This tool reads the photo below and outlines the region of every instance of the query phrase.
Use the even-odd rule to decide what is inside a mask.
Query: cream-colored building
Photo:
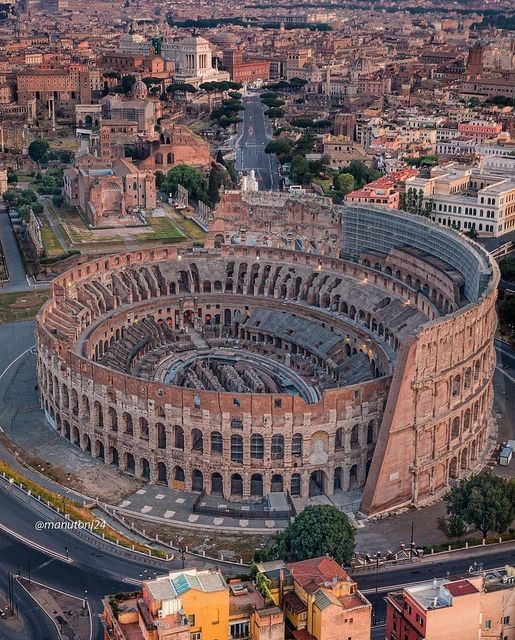
[[[453,162],[432,169],[430,178],[417,177],[409,178],[406,182],[406,189],[422,190],[425,202],[432,201],[432,219],[442,225],[454,227],[464,231],[474,229],[482,236],[498,237],[515,229],[515,157],[490,157],[482,159],[478,167],[467,167]]]
[[[210,42],[201,37],[193,36],[182,40],[164,43],[162,49],[162,57],[166,60],[173,60],[175,67],[174,80],[176,81],[189,83],[195,86],[205,82],[214,81],[225,81],[230,79],[229,73],[225,71],[220,71],[212,65],[212,48]]]

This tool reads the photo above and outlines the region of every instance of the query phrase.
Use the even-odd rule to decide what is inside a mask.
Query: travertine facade
[[[379,241],[370,231],[366,242],[359,239],[363,211],[343,210],[343,248],[349,260],[273,248],[223,245],[222,249],[181,254],[176,248],[162,248],[109,257],[73,269],[52,283],[52,297],[37,317],[38,366],[42,404],[51,423],[77,446],[138,476],[181,488],[221,493],[226,497],[257,497],[278,489],[305,496],[364,487],[362,509],[369,513],[430,500],[466,471],[480,466],[490,426],[494,353],[496,267],[480,249],[453,233],[419,218],[381,212],[382,224],[396,224],[405,236],[384,233],[391,250],[381,252],[374,248]],[[245,370],[224,362],[210,370],[196,368],[179,387],[171,373],[177,362],[219,349],[231,350],[250,364]],[[275,390],[262,365],[268,359],[273,368],[287,367],[304,391]],[[409,247],[408,234],[431,232],[440,248],[450,248],[448,263],[417,248],[417,237]]]

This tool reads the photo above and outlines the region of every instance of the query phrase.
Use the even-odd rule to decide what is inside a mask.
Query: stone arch
[[[326,494],[327,486],[327,477],[326,473],[322,470],[316,470],[311,472],[309,482],[309,497]]]
[[[184,450],[184,432],[183,428],[179,425],[173,425],[173,444],[174,448]]]
[[[271,480],[270,490],[273,494],[273,492],[280,492],[284,491],[284,483],[283,476],[279,474],[273,474]]]
[[[93,457],[99,458],[103,460],[105,459],[105,452],[104,445],[102,441],[97,439],[95,442],[95,456]]]
[[[122,413],[122,417],[124,428],[124,433],[128,435],[133,435],[134,429],[133,420],[132,415],[127,412]]]
[[[95,401],[93,408],[93,421],[94,425],[100,428],[104,428],[103,411],[102,406],[99,401]]]
[[[351,448],[357,448],[360,446],[359,429],[359,424],[358,426],[357,424],[352,427],[351,431],[350,440],[350,444]]]
[[[264,437],[260,434],[252,434],[250,441],[250,457],[253,459],[264,459]]]
[[[191,433],[192,447],[192,451],[203,452],[204,449],[203,444],[203,435],[201,431],[197,428],[193,428]]]
[[[292,436],[292,456],[298,457],[302,457],[303,449],[303,443],[302,434],[297,433]]]
[[[185,489],[185,471],[181,466],[177,465],[173,469],[173,485],[172,483],[173,488],[181,490]]]
[[[349,490],[355,489],[359,486],[358,477],[358,469],[357,464],[353,464],[355,465],[352,465],[349,471]]]
[[[144,417],[140,417],[138,421],[139,431],[139,435],[140,439],[143,439],[148,440],[149,436],[149,425],[148,420]]]
[[[84,433],[82,443],[82,449],[87,452],[91,454],[91,440],[89,435]]]
[[[337,467],[334,469],[333,486],[333,491],[343,490],[343,472],[341,467]]]
[[[302,496],[302,486],[301,477],[299,473],[293,473],[291,477],[290,486],[290,494],[293,496]]]
[[[251,477],[250,486],[250,495],[254,497],[262,497],[264,492],[263,487],[263,479],[262,475],[258,473],[254,473]]]
[[[231,437],[231,461],[235,463],[239,463],[239,464],[243,463],[243,439],[241,435],[237,434],[233,434]]]
[[[135,459],[133,454],[129,452],[128,451],[125,455],[125,470],[130,474],[135,475]]]
[[[223,478],[219,471],[211,474],[211,494],[218,494],[223,495]]]
[[[202,471],[198,469],[194,469],[192,472],[192,491],[197,492],[202,492],[204,489],[204,480]]]
[[[115,408],[109,405],[108,410],[108,428],[113,431],[118,431],[118,416]]]
[[[451,439],[455,439],[459,437],[460,433],[460,421],[459,417],[455,417],[452,422],[451,427]]]
[[[109,456],[110,464],[114,466],[119,466],[119,453],[117,448],[113,446],[111,446],[109,450]]]
[[[371,420],[368,425],[367,428],[367,443],[368,445],[376,443],[375,442],[375,424],[374,420]]]
[[[344,449],[345,445],[345,435],[344,428],[340,427],[336,429],[335,436],[335,451],[341,450]]]
[[[222,435],[219,431],[215,431],[211,433],[211,453],[219,454],[223,454],[223,440]]]
[[[157,447],[160,449],[166,449],[167,443],[167,436],[166,429],[164,423],[159,422],[154,426],[156,427],[157,443]]]
[[[273,460],[284,459],[284,436],[281,434],[273,434],[271,441],[271,459]]]
[[[147,458],[141,458],[140,461],[141,477],[144,479],[150,480],[150,464]]]
[[[243,480],[242,476],[238,473],[234,473],[231,477],[231,496],[243,496]]]
[[[458,471],[458,461],[457,457],[453,457],[449,464],[449,478],[452,479],[457,479],[459,474]]]
[[[160,484],[168,485],[168,474],[166,464],[161,461],[159,461],[156,466],[156,482]]]

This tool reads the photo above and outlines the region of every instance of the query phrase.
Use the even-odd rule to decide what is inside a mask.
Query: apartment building
[[[465,231],[475,229],[480,236],[498,237],[515,229],[515,158],[505,157],[493,157],[481,161],[478,167],[466,167],[454,162],[433,168],[429,178],[419,177],[407,178],[406,189],[412,188],[423,192],[424,201],[432,203],[432,219],[445,226],[450,226]]]
[[[295,640],[369,640],[371,628],[371,603],[358,591],[356,583],[339,564],[327,555],[309,560],[287,564],[280,560],[257,564],[258,581],[265,585],[269,595],[275,604],[283,610],[286,622]]]
[[[492,571],[482,575],[471,575],[466,578],[446,579],[434,579],[394,592],[389,593],[385,600],[387,607],[385,640],[477,640],[486,639],[515,640],[515,567],[508,566],[502,571]]]
[[[217,570],[199,570],[195,568],[174,572],[142,583],[142,592],[136,594],[114,596],[104,599],[104,640],[284,640],[284,616],[276,605],[267,606],[263,597],[252,583],[237,580],[227,583],[223,575]]]

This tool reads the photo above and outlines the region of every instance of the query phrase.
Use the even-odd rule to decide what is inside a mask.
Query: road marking
[[[9,369],[21,358],[30,351],[31,353],[33,348],[34,349],[36,345],[34,344],[19,355],[6,367],[0,375],[0,381],[2,378]]]
[[[510,375],[499,366],[496,366],[496,369],[502,374],[508,378],[511,382],[515,383],[515,378]]]
[[[73,562],[71,558],[52,550],[45,547],[23,536],[17,532],[9,528],[2,524],[0,524],[0,531],[2,531],[14,538],[35,549],[53,557],[54,558],[60,560],[69,564]]]
[[[393,591],[408,587],[412,587],[416,585],[424,584],[432,581],[432,579],[428,579],[394,585],[387,585],[381,586],[377,588],[378,593],[388,590],[389,591]],[[366,594],[374,594],[377,590],[374,588],[370,588],[368,589],[360,589],[361,593]],[[499,571],[505,568],[504,565],[502,567],[498,567],[490,569],[484,569],[485,572]],[[459,572],[462,573],[469,573],[468,572]],[[446,578],[439,578],[442,579],[448,579]]]
[[[125,582],[131,584],[138,585],[138,586],[142,585],[142,580],[139,580],[128,577],[124,578],[123,577],[123,582]]]

